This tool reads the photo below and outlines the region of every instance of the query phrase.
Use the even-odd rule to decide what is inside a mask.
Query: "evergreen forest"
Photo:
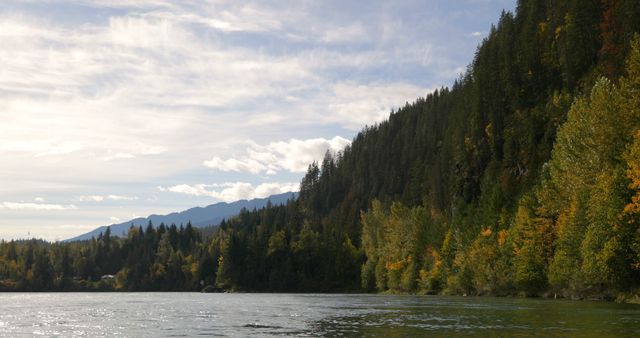
[[[260,210],[243,210],[239,215],[203,232],[193,227],[159,224],[131,228],[127,237],[113,237],[108,231],[90,241],[50,243],[38,240],[0,241],[0,291],[61,291],[82,290],[197,291],[208,285],[224,290],[258,292],[374,292],[473,295],[512,295],[640,301],[640,2],[636,0],[518,0],[515,13],[505,11],[478,48],[466,71],[449,87],[443,87],[391,112],[386,121],[362,129],[343,152],[326,154],[322,162],[311,164],[300,184],[299,198],[284,205],[270,205]]]

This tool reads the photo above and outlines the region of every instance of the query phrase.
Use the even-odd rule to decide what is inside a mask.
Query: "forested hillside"
[[[286,291],[376,291],[459,294],[510,294],[613,298],[636,295],[640,287],[640,42],[640,1],[630,0],[527,1],[518,1],[516,13],[505,13],[480,46],[467,71],[449,88],[442,88],[391,113],[387,121],[365,128],[342,153],[326,156],[322,163],[311,165],[302,181],[298,201],[243,213],[223,223],[210,239],[189,236],[189,246],[173,243],[168,232],[132,228],[128,239],[113,241],[120,262],[88,273],[78,267],[85,258],[95,265],[98,248],[105,245],[105,237],[83,244],[4,243],[0,245],[0,277],[15,289],[34,288],[35,271],[48,261],[51,281],[74,277],[94,281],[100,273],[118,273],[117,283],[111,288],[131,290],[160,289],[198,289],[200,280],[233,290]],[[72,250],[74,263],[68,271],[57,266],[57,250]],[[187,282],[166,288],[169,271]],[[34,262],[33,249],[44,257]]]
[[[217,281],[237,289],[301,289],[340,290],[360,287],[364,290],[468,294],[511,294],[610,297],[635,290],[640,282],[640,252],[634,193],[637,188],[633,137],[640,123],[639,89],[640,46],[633,36],[640,28],[640,3],[631,1],[519,1],[516,14],[505,13],[480,46],[467,72],[453,84],[392,112],[387,122],[365,128],[345,151],[311,166],[301,185],[299,201],[278,211],[265,210],[236,220],[220,232],[222,262]],[[288,220],[271,220],[269,213],[286,213]]]

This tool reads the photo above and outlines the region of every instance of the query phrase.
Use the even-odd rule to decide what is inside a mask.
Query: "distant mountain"
[[[266,198],[247,200],[241,200],[230,203],[222,202],[203,207],[195,207],[184,211],[171,213],[166,215],[151,215],[145,218],[140,217],[122,223],[103,226],[97,228],[89,232],[65,241],[79,241],[91,239],[93,237],[97,237],[109,227],[111,230],[111,235],[118,236],[126,235],[131,225],[145,227],[151,221],[156,226],[162,223],[169,225],[174,224],[178,225],[190,222],[195,227],[204,227],[218,224],[224,219],[232,217],[236,215],[244,208],[249,209],[265,207],[269,201],[275,205],[285,204],[290,198],[297,198],[297,193],[291,192],[281,194],[273,195]]]

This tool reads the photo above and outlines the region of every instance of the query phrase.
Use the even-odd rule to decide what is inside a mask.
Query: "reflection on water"
[[[534,299],[368,295],[239,294],[157,293],[40,293],[36,294],[10,293],[0,295],[0,336],[64,335],[89,336],[241,336],[356,336],[385,337],[440,336],[547,336],[640,337],[640,306],[607,303],[559,301]]]

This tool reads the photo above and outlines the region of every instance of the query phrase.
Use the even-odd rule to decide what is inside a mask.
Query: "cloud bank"
[[[5,210],[31,211],[65,211],[77,209],[75,205],[47,204],[43,203],[19,202],[2,202],[0,205],[0,210],[4,209]]]
[[[223,159],[218,156],[204,162],[205,167],[215,170],[241,172],[253,174],[263,174],[273,175],[283,170],[294,173],[304,173],[312,162],[320,162],[328,150],[334,155],[350,144],[350,140],[337,136],[331,139],[318,138],[303,140],[292,139],[287,141],[272,142],[265,146],[261,146],[254,142],[249,142],[249,147],[245,150],[246,154],[238,158],[231,158]]]
[[[84,202],[101,202],[106,200],[115,201],[133,201],[138,200],[138,196],[132,196],[110,195],[89,195],[87,196],[80,196],[79,195],[78,200]]]
[[[255,185],[245,182],[230,182],[221,184],[199,184],[193,185],[183,184],[167,187],[158,186],[158,190],[165,192],[170,192],[194,196],[205,196],[214,198],[221,201],[230,202],[245,199],[264,198],[272,195],[290,192],[295,192],[299,190],[299,183],[295,182],[283,183],[272,182]]]

